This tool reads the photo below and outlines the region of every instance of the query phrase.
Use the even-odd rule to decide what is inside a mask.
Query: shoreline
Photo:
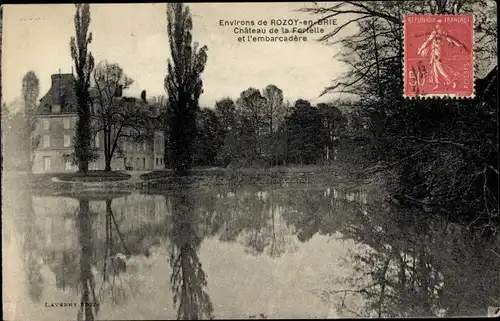
[[[9,176],[17,187],[26,186],[30,189],[45,194],[51,194],[63,191],[68,193],[91,192],[114,192],[155,191],[170,190],[178,188],[194,188],[229,187],[231,188],[249,186],[255,187],[260,186],[267,186],[287,188],[292,187],[322,187],[333,184],[343,186],[347,189],[357,186],[372,185],[366,180],[360,180],[340,174],[338,166],[306,166],[302,167],[278,167],[266,169],[258,168],[227,169],[223,168],[193,169],[185,176],[174,176],[173,171],[169,170],[151,172],[125,180],[115,181],[89,182],[72,180],[68,181],[57,178],[58,174],[35,174],[31,176],[10,173],[2,176]],[[7,179],[6,185],[10,185]],[[18,179],[23,176],[23,179]]]

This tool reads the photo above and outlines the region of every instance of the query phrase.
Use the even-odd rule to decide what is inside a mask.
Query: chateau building
[[[32,169],[34,173],[59,172],[77,172],[77,166],[73,165],[68,156],[74,151],[74,140],[78,115],[77,110],[78,106],[74,88],[75,79],[73,74],[59,74],[51,75],[51,88],[41,99],[36,112],[37,122],[33,137],[39,137],[38,147],[34,151],[34,160]],[[113,156],[111,166],[112,170],[151,170],[164,168],[164,138],[162,130],[151,130],[150,138],[142,141],[134,141],[125,137],[120,137],[116,151]],[[89,170],[105,170],[105,162],[103,144],[105,132],[101,131],[92,136],[92,144],[96,149],[99,156],[97,160],[89,164]],[[157,114],[152,107],[145,103],[146,108],[150,108],[151,122],[157,121]],[[134,98],[121,97],[121,93],[115,100],[139,101]]]

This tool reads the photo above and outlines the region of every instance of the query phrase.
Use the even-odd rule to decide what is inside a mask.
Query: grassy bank
[[[64,173],[52,175],[62,181],[66,181],[71,182],[75,181],[84,182],[106,182],[121,181],[129,179],[132,176],[124,172],[116,171],[107,172],[105,171],[90,171],[86,173]]]
[[[264,168],[222,168],[218,167],[206,168],[195,168],[188,171],[188,176],[198,176],[202,177],[213,176],[232,176],[249,175],[253,176],[260,175],[270,176],[277,174],[307,174],[324,173],[339,174],[339,170],[338,166],[326,166],[311,165],[307,166],[284,166]],[[146,181],[162,179],[166,179],[174,176],[174,171],[170,169],[154,171],[141,175],[140,178]]]
[[[130,175],[122,172],[113,172],[91,171],[86,175],[79,173],[44,173],[40,174],[5,172],[3,174],[2,182],[6,187],[14,189],[31,189],[48,191],[55,191],[70,190],[75,183],[80,182],[95,182],[93,183],[116,182],[125,181],[130,178]],[[54,182],[52,178],[57,178],[61,182]]]
[[[184,177],[176,176],[173,170],[154,171],[141,175],[142,182],[128,182],[130,175],[123,172],[113,172],[91,171],[85,175],[81,173],[54,173],[19,175],[14,174],[10,181],[15,181],[17,185],[39,190],[60,192],[64,190],[82,190],[90,188],[82,183],[96,183],[117,182],[109,186],[101,185],[105,189],[128,190],[169,190],[181,187],[198,187],[209,189],[215,186],[237,187],[254,186],[307,187],[331,186],[333,184],[347,188],[358,185],[368,185],[365,180],[356,179],[340,164],[334,165],[284,166],[265,168],[198,168],[190,169]],[[59,182],[52,181],[54,177],[60,180]]]
[[[176,177],[174,171],[170,170],[154,171],[140,176],[144,181],[143,186],[148,189],[159,190],[169,189],[180,186],[201,187],[228,186],[232,187],[251,186],[279,186],[283,187],[296,186],[322,186],[335,184],[347,187],[364,184],[368,183],[360,180],[355,180],[351,177],[339,166],[316,166],[299,166],[263,168],[215,168],[193,169],[189,170],[186,176]]]

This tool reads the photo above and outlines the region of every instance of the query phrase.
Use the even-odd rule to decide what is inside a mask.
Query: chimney
[[[52,105],[60,105],[61,87],[61,82],[62,80],[60,74],[53,74],[51,77],[52,82],[51,85],[51,91]]]
[[[116,97],[122,97],[123,93],[123,85],[118,85],[117,91],[116,93]]]

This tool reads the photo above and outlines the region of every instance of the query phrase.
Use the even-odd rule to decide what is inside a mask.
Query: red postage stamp
[[[474,15],[404,15],[404,97],[443,97],[474,98],[474,56],[473,52],[474,40]]]

